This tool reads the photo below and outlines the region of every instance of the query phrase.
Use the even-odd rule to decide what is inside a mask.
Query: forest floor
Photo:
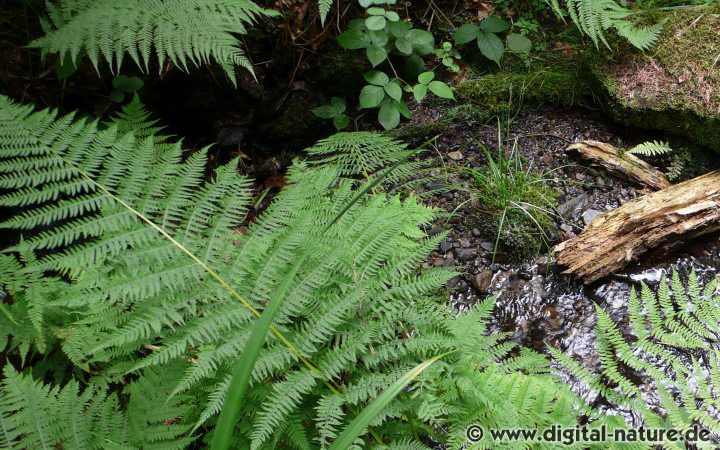
[[[426,197],[426,202],[451,214],[448,220],[439,224],[430,234],[449,228],[450,236],[423,264],[458,268],[463,273],[447,283],[449,301],[459,312],[490,296],[497,296],[493,318],[493,331],[509,333],[515,341],[542,352],[548,343],[589,366],[599,368],[600,363],[594,341],[595,303],[607,311],[623,329],[628,326],[627,299],[632,288],[643,282],[655,289],[663,276],[670,276],[675,269],[684,280],[694,269],[701,281],[707,282],[720,275],[720,236],[714,234],[698,238],[674,253],[651,252],[612,276],[587,286],[567,275],[553,263],[551,255],[537,254],[518,259],[502,253],[492,253],[496,237],[477,227],[478,212],[465,189],[473,182],[456,169],[466,167],[482,167],[487,163],[482,147],[495,150],[498,140],[498,124],[474,126],[456,123],[437,139],[437,149],[443,156],[443,164],[450,185],[460,188],[439,195]],[[650,138],[642,132],[618,127],[608,122],[600,112],[577,108],[566,110],[558,109],[526,110],[512,119],[509,129],[503,131],[507,153],[517,138],[516,150],[531,171],[549,174],[558,193],[558,214],[552,216],[558,229],[557,241],[563,241],[580,233],[598,213],[611,210],[646,192],[586,164],[564,151],[568,144],[588,139],[615,144],[633,145]],[[419,115],[440,117],[442,112],[426,112]]]

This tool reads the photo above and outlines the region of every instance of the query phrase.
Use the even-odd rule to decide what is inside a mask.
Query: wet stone
[[[477,255],[476,251],[474,249],[462,248],[459,248],[455,249],[455,254],[458,259],[465,262],[473,260]]]
[[[445,241],[441,243],[440,243],[439,247],[442,252],[446,252],[450,251],[453,247],[453,244],[449,241]]]
[[[488,293],[489,288],[492,282],[493,276],[493,271],[486,269],[481,271],[477,274],[471,277],[470,281],[473,287],[480,293]]]
[[[566,220],[577,220],[580,216],[587,205],[589,200],[587,195],[583,193],[566,201],[558,206],[557,209],[558,213]]]

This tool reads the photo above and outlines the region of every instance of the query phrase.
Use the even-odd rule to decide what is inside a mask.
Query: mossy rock
[[[530,73],[499,73],[487,74],[475,79],[469,80],[461,83],[454,88],[455,93],[461,100],[465,100],[477,105],[483,109],[486,116],[496,116],[505,114],[511,109],[513,104],[523,104],[540,105],[549,104],[568,107],[578,103],[590,94],[589,85],[582,74],[571,71],[564,72],[544,71],[528,72]]]
[[[669,133],[687,137],[704,146],[720,151],[720,3],[709,7],[672,12],[655,46],[645,54],[626,47],[614,52],[610,57],[593,64],[592,71],[597,81],[603,105],[613,119],[624,124],[640,128],[662,130]]]

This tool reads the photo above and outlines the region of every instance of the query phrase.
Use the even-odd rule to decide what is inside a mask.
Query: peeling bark
[[[554,250],[556,263],[567,268],[564,273],[576,275],[586,283],[591,283],[621,269],[631,261],[653,248],[663,248],[670,250],[694,238],[720,229],[720,170],[702,176],[632,200],[613,210],[600,215],[578,236],[556,246]]]
[[[566,150],[577,152],[581,158],[588,160],[594,165],[600,166],[616,177],[626,180],[640,187],[648,187],[654,190],[660,190],[668,187],[672,184],[663,173],[655,169],[649,164],[630,153],[626,153],[621,155],[618,149],[608,144],[596,141],[587,140],[569,146]]]

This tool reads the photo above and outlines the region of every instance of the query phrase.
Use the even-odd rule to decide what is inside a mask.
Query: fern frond
[[[648,156],[654,156],[666,154],[670,153],[673,151],[667,142],[659,141],[648,141],[633,147],[627,151],[627,153],[643,155]]]
[[[134,0],[119,3],[111,0],[60,0],[54,4],[47,2],[48,16],[46,35],[32,42],[29,46],[42,49],[43,53],[58,52],[61,59],[69,58],[76,63],[82,55],[87,55],[98,72],[100,60],[105,60],[114,72],[118,72],[127,55],[142,69],[148,71],[154,52],[160,71],[169,62],[186,71],[189,67],[216,62],[222,67],[232,82],[236,84],[234,70],[238,65],[252,72],[252,67],[233,34],[245,34],[248,27],[259,17],[274,15],[274,12],[260,7],[249,0],[218,0],[208,1],[186,0]]]

